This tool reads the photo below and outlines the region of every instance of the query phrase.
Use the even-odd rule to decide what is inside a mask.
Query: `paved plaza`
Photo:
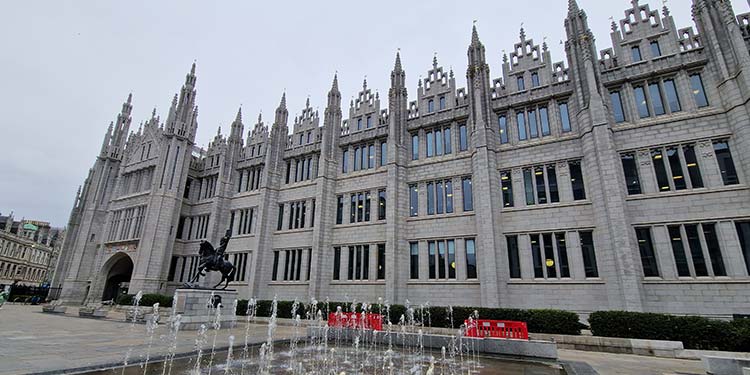
[[[42,314],[40,306],[16,305],[6,304],[0,312],[0,374],[25,374],[122,362],[130,349],[130,359],[137,360],[144,357],[147,349],[147,342],[145,325],[128,323],[114,320],[96,320],[77,317],[77,309],[69,307],[67,315]],[[587,362],[600,374],[640,374],[644,375],[683,374],[705,374],[699,361],[665,359],[653,357],[567,350],[559,350],[560,360],[567,361]],[[245,331],[245,324],[240,321],[235,329],[222,329],[217,332],[217,347],[226,346],[230,335],[235,335],[237,345],[242,345]],[[165,337],[168,333],[167,327],[161,324],[156,331],[151,351],[151,358],[167,353],[169,344]],[[193,351],[197,331],[184,331],[179,334],[176,353]],[[268,327],[262,322],[250,325],[250,343],[259,343],[265,340]],[[276,339],[291,338],[294,332],[292,327],[280,325],[276,331]],[[214,332],[209,332],[207,344],[210,348]],[[123,314],[111,314],[115,319]]]

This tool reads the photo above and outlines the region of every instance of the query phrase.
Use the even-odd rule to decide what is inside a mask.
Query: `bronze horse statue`
[[[229,282],[233,280],[235,272],[235,267],[228,260],[224,259],[224,253],[229,240],[231,237],[231,230],[228,230],[224,237],[220,241],[220,245],[216,250],[208,241],[201,241],[199,250],[200,260],[196,274],[190,282],[192,284],[196,283],[201,276],[205,276],[205,271],[219,271],[222,275],[221,281],[213,287],[214,289],[223,283],[226,283],[222,289],[227,289]]]

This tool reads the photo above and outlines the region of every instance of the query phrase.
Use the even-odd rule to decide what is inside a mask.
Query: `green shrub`
[[[173,296],[164,295],[158,294],[143,294],[142,298],[140,302],[140,306],[145,307],[152,307],[154,303],[159,303],[160,307],[172,307]],[[132,306],[133,304],[134,295],[129,294],[125,294],[119,296],[116,300],[116,304],[121,305],[128,305]]]
[[[731,322],[712,320],[707,318],[694,316],[677,316],[665,314],[630,312],[618,311],[599,311],[591,314],[589,318],[592,333],[597,336],[630,338],[677,341],[681,341],[686,349],[740,351],[747,351],[750,343],[750,321],[744,320],[738,320]]]

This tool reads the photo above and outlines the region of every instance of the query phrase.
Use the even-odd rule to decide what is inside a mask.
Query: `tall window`
[[[565,233],[561,232],[559,233],[555,233],[555,238],[557,250],[558,265],[560,272],[560,276],[564,278],[570,278],[570,269],[568,260]]]
[[[419,279],[419,251],[418,242],[410,242],[410,279]]]
[[[530,241],[532,253],[532,259],[534,271],[534,278],[544,278],[544,270],[542,260],[541,250],[540,237],[538,234],[530,234]]]
[[[279,204],[278,207],[278,213],[277,230],[282,230],[283,228],[284,205],[285,204]]]
[[[443,129],[444,136],[444,153],[447,154],[451,154],[452,152],[452,144],[451,127],[449,126]]]
[[[338,195],[337,198],[336,220],[336,224],[342,224],[343,220],[343,213],[344,199],[343,195]]]
[[[473,194],[471,177],[463,177],[462,180],[463,210],[465,211],[473,211]]]
[[[380,145],[380,166],[386,166],[387,164],[387,143],[385,142],[381,142]]]
[[[360,170],[361,166],[360,162],[362,158],[362,155],[360,147],[355,147],[354,152],[354,161],[353,170],[356,171]]]
[[[341,248],[339,247],[334,247],[334,253],[333,276],[333,280],[340,280],[340,274],[341,252]]]
[[[375,168],[375,147],[373,143],[366,147],[368,147],[368,168],[371,169]]]
[[[508,251],[508,261],[510,274],[510,278],[521,278],[521,273],[519,253],[517,236],[513,235],[514,236],[506,236],[506,239]]]
[[[546,107],[540,107],[539,110],[540,123],[542,131],[542,136],[550,135],[550,129],[548,112]]]
[[[743,254],[746,268],[747,272],[750,273],[750,222],[736,222],[735,224],[740,243],[741,250]]]
[[[525,113],[523,112],[518,112],[517,115],[517,129],[518,137],[519,141],[528,139],[527,138],[526,128],[525,121]]]
[[[690,76],[691,86],[693,94],[697,107],[700,108],[705,107],[709,105],[702,80],[701,75],[699,74],[694,74]]]
[[[409,186],[410,194],[410,216],[414,217],[418,216],[418,186],[417,184],[413,184]]]
[[[426,131],[426,157],[430,157],[434,156],[434,142],[433,133],[432,131],[428,131],[427,133]]]
[[[638,170],[635,153],[625,153],[621,155],[621,159],[624,173],[628,195],[641,194],[642,192],[639,177]]]
[[[450,180],[429,182],[426,184],[427,192],[427,215],[448,213],[452,213],[453,211],[452,184]]]
[[[657,183],[660,191],[668,191],[671,189],[665,166],[661,149],[657,149],[651,151],[652,160],[655,172],[657,179]]]
[[[714,276],[727,276],[716,230],[716,223],[703,223],[701,226],[712,267]]]
[[[386,218],[386,190],[379,190],[378,193],[378,220],[385,220]]]
[[[523,168],[524,182],[526,202],[527,205],[534,205],[536,201],[535,200],[532,172],[531,168]]]
[[[569,113],[568,104],[566,103],[563,103],[559,104],[559,110],[560,114],[562,131],[565,132],[570,132],[571,130],[571,126]]]
[[[586,277],[598,277],[598,270],[595,251],[592,232],[588,231],[579,232],[580,242],[584,266],[585,274]]]
[[[537,124],[536,111],[535,110],[531,110],[529,111],[528,112],[528,117],[530,136],[532,138],[537,138],[538,136],[538,129]]]
[[[517,80],[518,91],[522,91],[525,90],[525,83],[524,78],[523,76],[519,76],[518,75]]]
[[[348,150],[344,150],[342,154],[342,173],[347,173],[348,169],[348,162],[349,154]]]
[[[432,215],[435,213],[434,208],[434,200],[435,202],[434,193],[434,185],[431,181],[426,184],[427,194],[427,213],[428,215]]]
[[[621,96],[619,91],[612,91],[610,95],[614,119],[616,123],[621,123],[625,121],[625,115],[622,102]]]
[[[650,228],[646,227],[646,228],[635,228],[644,275],[645,277],[658,277],[659,275],[658,267],[652,240]]]
[[[511,171],[502,171],[501,174],[501,186],[503,201],[503,207],[513,207],[513,197],[512,176]]]
[[[556,176],[556,170],[554,165],[548,165],[546,168],[546,172],[548,187],[550,198],[550,203],[555,203],[559,202],[559,197],[558,186]]]
[[[534,167],[535,183],[535,188],[537,195],[537,202],[540,204],[546,204],[547,202],[546,188],[544,174],[544,166]]]
[[[686,166],[688,170],[688,174],[691,184],[693,188],[700,188],[704,187],[699,165],[696,156],[695,152],[694,145],[683,145],[682,149],[685,160]]]
[[[507,119],[505,115],[502,115],[498,117],[498,120],[499,128],[501,143],[503,144],[508,143],[507,123]]]
[[[274,251],[273,261],[272,276],[272,281],[276,281],[278,278],[278,273],[279,255],[279,251]]]
[[[650,44],[651,53],[651,57],[654,58],[661,56],[661,52],[660,47],[658,41],[651,41]]]
[[[639,46],[635,46],[631,47],[631,52],[632,62],[638,62],[642,60],[641,52]]]
[[[580,160],[576,161],[571,161],[568,163],[569,167],[571,183],[573,194],[574,200],[582,200],[586,199],[586,196]]]
[[[681,162],[679,156],[678,151],[676,147],[670,147],[666,149],[666,153],[669,163],[672,174],[672,179],[676,190],[683,190],[687,188],[685,177],[682,170]]]
[[[545,266],[546,277],[551,278],[556,278],[557,276],[555,258],[554,250],[552,240],[552,234],[546,233],[542,235],[544,251],[545,262]]]
[[[739,183],[738,177],[727,140],[713,141],[714,150],[721,173],[724,185],[733,185]]]
[[[637,107],[640,118],[645,118],[650,117],[650,112],[648,104],[643,86],[634,87],[634,95],[636,103],[636,107]]]
[[[536,87],[540,86],[539,76],[538,73],[535,72],[531,74],[532,83],[532,87]]]
[[[428,261],[429,279],[437,279],[436,264],[436,243],[433,241],[428,241]]]
[[[454,212],[453,205],[453,197],[452,180],[445,180],[444,192],[445,196],[445,213],[452,213]]]
[[[367,128],[371,128],[372,126],[372,118],[371,116],[367,116],[366,121],[366,126]]]
[[[467,279],[477,279],[477,261],[475,245],[475,239],[465,239],[466,252],[467,272]]]
[[[434,100],[430,99],[428,102],[428,113],[430,113],[434,112]]]
[[[412,160],[418,160],[419,156],[419,138],[418,134],[413,134],[412,137]]]
[[[466,151],[468,148],[468,139],[467,128],[465,124],[463,124],[459,126],[459,143],[460,151]]]
[[[357,130],[361,130],[362,128],[362,119],[360,118],[358,119],[357,120]]]
[[[679,112],[681,111],[681,106],[679,98],[674,80],[665,80],[663,83],[667,101],[669,108],[672,113]]]
[[[662,98],[661,89],[658,83],[649,84],[649,91],[650,97],[654,111],[655,116],[662,115],[666,113],[663,103]]]
[[[386,273],[386,266],[385,259],[386,255],[385,248],[385,244],[377,244],[377,280],[384,280]]]
[[[668,231],[675,261],[679,277],[688,277],[691,275],[683,243],[680,225],[668,226]]]
[[[442,95],[439,99],[439,109],[442,110],[446,108],[446,98],[443,96]]]

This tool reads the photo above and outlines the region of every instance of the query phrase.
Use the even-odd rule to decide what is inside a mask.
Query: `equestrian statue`
[[[225,236],[221,238],[219,247],[215,249],[212,244],[206,241],[201,241],[199,250],[200,260],[196,274],[186,286],[189,287],[194,287],[201,276],[205,276],[205,271],[219,271],[222,275],[221,281],[212,288],[215,289],[224,282],[225,284],[222,290],[227,288],[229,282],[233,280],[235,272],[235,267],[229,261],[224,258],[224,254],[231,235],[231,229],[226,232]]]

